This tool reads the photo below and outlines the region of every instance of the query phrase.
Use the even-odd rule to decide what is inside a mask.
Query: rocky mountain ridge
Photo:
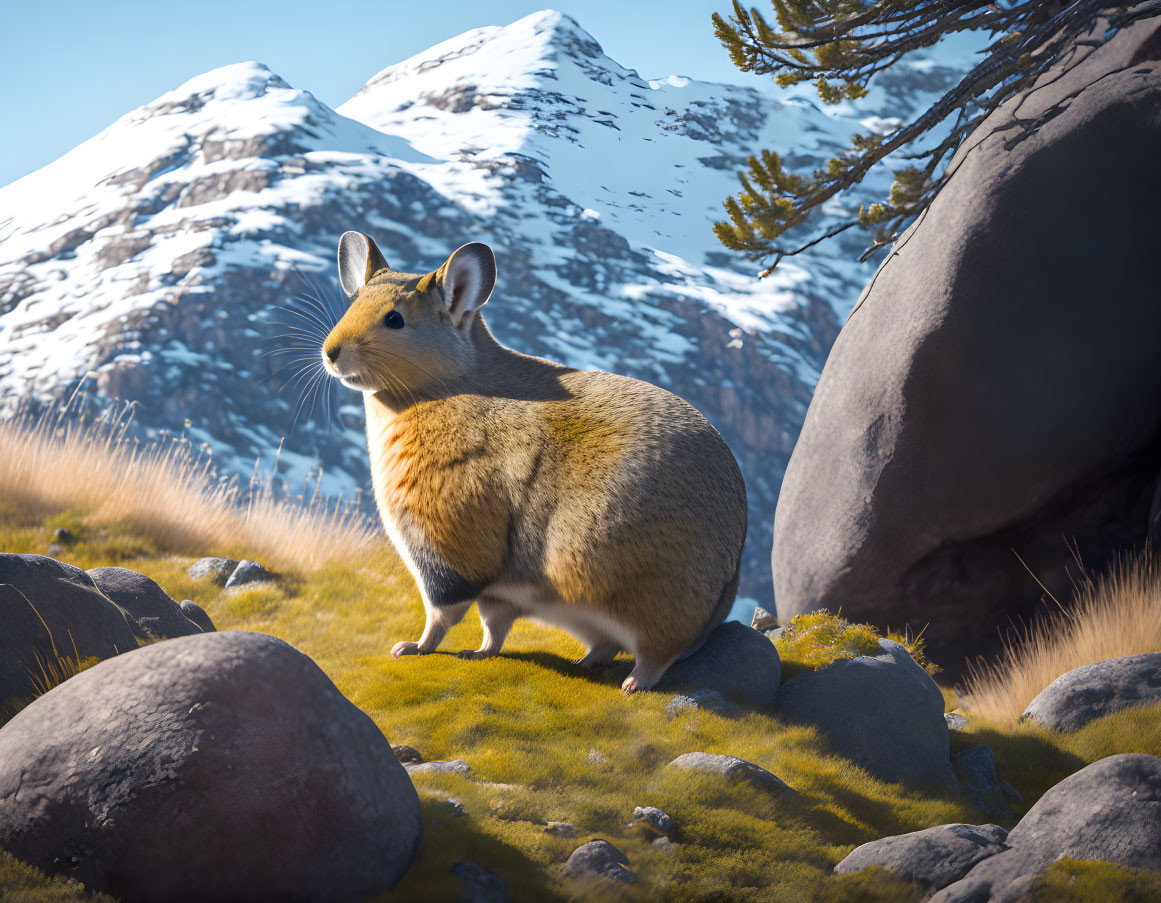
[[[321,466],[323,492],[350,497],[368,482],[360,398],[332,384],[318,384],[328,403],[297,410],[307,373],[280,392],[284,379],[318,357],[282,311],[310,280],[333,315],[339,312],[333,262],[337,235],[353,227],[374,234],[393,268],[428,272],[466,240],[485,240],[495,249],[501,277],[485,314],[498,338],[520,351],[642,378],[673,390],[701,409],[731,444],[748,483],[751,516],[741,595],[766,601],[772,594],[767,556],[777,490],[824,358],[872,266],[855,262],[863,239],[838,240],[783,265],[775,276],[758,282],[752,265],[723,251],[709,229],[748,154],[761,147],[795,148],[794,166],[824,160],[845,144],[851,131],[874,129],[925,104],[958,70],[931,59],[885,81],[861,109],[820,110],[806,100],[676,77],[649,81],[605,56],[596,40],[565,14],[545,10],[509,25],[472,30],[380,72],[336,111],[256,62],[227,66],[202,75],[125,116],[54,163],[0,190],[0,414],[67,397],[85,375],[91,396],[135,400],[135,428],[183,434],[210,449],[221,470],[248,476],[259,456],[269,465],[283,438],[278,477],[293,491]],[[867,198],[883,192],[885,175],[866,185]]]

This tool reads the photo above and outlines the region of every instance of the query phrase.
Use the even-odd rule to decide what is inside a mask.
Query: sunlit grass
[[[998,660],[975,667],[966,681],[964,707],[982,717],[1016,719],[1046,686],[1065,672],[1091,663],[1143,653],[1161,652],[1161,566],[1153,556],[1143,555],[1120,560],[1106,576],[1078,587],[1074,602],[1054,615],[1037,621],[1006,648]]]

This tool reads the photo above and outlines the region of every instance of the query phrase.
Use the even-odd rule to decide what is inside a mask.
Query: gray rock
[[[1148,653],[1100,662],[1074,669],[1057,678],[1030,703],[1022,717],[1056,730],[1073,732],[1096,718],[1133,706],[1161,702],[1161,653]]]
[[[508,900],[507,886],[504,879],[467,860],[459,860],[452,866],[451,873],[462,880],[463,884],[458,899],[459,903],[503,903]]]
[[[188,570],[188,575],[194,579],[200,579],[208,577],[220,585],[224,585],[238,565],[238,562],[231,559],[216,557],[204,557],[193,563]]]
[[[779,711],[786,719],[817,725],[830,739],[836,750],[884,780],[934,782],[955,790],[958,786],[949,757],[949,732],[943,715],[944,701],[940,691],[928,673],[916,663],[901,645],[889,640],[879,640],[881,654],[842,660],[790,679],[780,690]]]
[[[42,670],[51,671],[64,657],[75,662],[92,657],[107,659],[138,647],[125,613],[100,592],[89,575],[80,569],[44,556],[0,553],[0,705],[9,699],[26,700],[38,691],[29,673],[43,677]]]
[[[588,751],[587,758],[588,763],[592,765],[602,765],[608,763],[608,757],[595,748]]]
[[[575,835],[575,828],[571,823],[555,822],[549,821],[545,829],[545,832],[553,835],[563,837],[570,837]]]
[[[412,764],[422,764],[424,760],[421,754],[414,747],[404,744],[392,745],[392,750],[399,761],[405,765]]]
[[[642,828],[653,833],[675,838],[679,832],[676,824],[671,817],[661,810],[655,807],[635,807],[633,815],[633,821],[630,826]]]
[[[55,558],[64,554],[66,550],[62,544],[53,542],[45,550],[47,556]]]
[[[727,621],[713,630],[703,646],[690,656],[677,662],[668,670],[655,689],[679,691],[691,696],[690,691],[712,690],[748,708],[768,711],[775,705],[781,678],[780,658],[772,642],[762,634],[736,621]]]
[[[0,846],[39,869],[68,876],[125,901],[299,899],[362,900],[390,889],[413,862],[420,838],[420,811],[416,791],[377,726],[346,699],[310,659],[279,639],[242,630],[183,637],[138,649],[93,667],[36,700],[0,730]]]
[[[590,841],[578,848],[571,854],[564,867],[564,874],[574,878],[599,878],[627,884],[635,883],[637,875],[628,868],[629,861],[625,854],[607,841],[598,839]]]
[[[995,766],[994,755],[987,746],[977,745],[956,754],[954,763],[970,793],[973,804],[984,814],[1000,817],[1009,817],[1015,814],[1010,802],[1023,802],[1022,797],[1012,785],[999,779]]]
[[[662,836],[655,839],[652,844],[652,847],[657,850],[663,852],[671,852],[677,848],[678,844],[671,840],[669,837]]]
[[[962,731],[966,730],[967,726],[967,721],[966,717],[958,713],[945,713],[944,718],[949,730]]]
[[[404,767],[411,776],[426,774],[454,774],[466,777],[470,776],[471,768],[467,763],[461,760],[448,760],[446,761],[437,761],[410,763],[404,763]]]
[[[87,571],[99,590],[125,612],[135,636],[147,640],[157,640],[191,635],[203,632],[201,628],[184,615],[180,606],[153,580],[137,572],[119,567],[101,567]]]
[[[62,527],[56,529],[53,534],[54,541],[63,545],[70,545],[76,541],[75,535],[67,528]]]
[[[243,560],[238,565],[224,585],[228,589],[254,583],[274,581],[274,576],[264,567],[256,561]]]
[[[1030,620],[1041,596],[1028,571],[1059,599],[1070,598],[1073,554],[1097,570],[1118,551],[1144,541],[1158,474],[1157,448],[1161,437],[1161,306],[1156,299],[1161,277],[1161,166],[1161,19],[1154,17],[1124,28],[1104,46],[1066,52],[1069,68],[1040,78],[1038,88],[1011,98],[966,139],[947,168],[952,175],[923,216],[896,242],[848,319],[826,362],[784,477],[776,510],[772,562],[779,619],[824,607],[882,625],[921,627],[933,659],[955,666],[966,656],[999,645],[997,625]],[[1086,199],[1084,217],[1102,228],[1076,230],[1076,186],[1088,183],[1094,172],[1109,173],[1096,198]]]
[[[680,717],[701,710],[709,711],[724,717],[739,717],[743,712],[742,708],[729,701],[718,692],[714,690],[701,690],[693,692],[689,695],[677,695],[666,706],[666,712],[671,718]]]
[[[203,633],[215,632],[216,628],[209,616],[202,608],[191,600],[183,600],[180,604],[180,609],[183,615],[200,629]]]
[[[1161,758],[1138,754],[1126,754],[1107,757],[1088,766],[1051,788],[1028,812],[1006,838],[1008,848],[980,862],[960,880],[941,890],[931,903],[1012,903],[1024,899],[1040,871],[1063,856],[1079,860],[1112,862],[1132,868],[1161,871]]]
[[[731,783],[744,782],[758,790],[774,794],[785,794],[794,792],[788,785],[775,775],[760,766],[733,756],[700,752],[691,752],[677,757],[666,766],[667,769],[690,770],[720,775]]]
[[[901,835],[885,837],[859,846],[834,867],[835,874],[849,874],[874,866],[882,867],[907,880],[920,883],[928,894],[961,879],[976,863],[1005,849],[1006,830],[998,825],[947,824]]]

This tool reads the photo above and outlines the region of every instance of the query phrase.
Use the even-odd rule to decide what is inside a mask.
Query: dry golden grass
[[[1161,568],[1152,556],[1144,555],[1120,560],[1103,578],[1079,586],[1074,603],[1051,617],[1035,622],[993,662],[971,669],[963,696],[965,708],[987,720],[1018,719],[1032,699],[1056,678],[1068,671],[1087,664],[1142,653],[1161,652]]]
[[[207,453],[180,436],[146,444],[127,437],[126,430],[132,419],[132,404],[119,409],[121,413],[95,420],[71,413],[68,405],[36,418],[21,416],[0,424],[0,497],[9,505],[27,512],[50,512],[67,508],[82,510],[95,525],[122,525],[154,540],[162,547],[194,553],[212,547],[239,547],[273,567],[307,571],[335,558],[348,560],[366,551],[374,542],[376,526],[353,506],[315,495],[299,501],[274,498],[267,482],[254,477],[247,486],[218,476]]]

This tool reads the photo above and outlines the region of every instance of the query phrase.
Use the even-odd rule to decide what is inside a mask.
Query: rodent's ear
[[[356,231],[347,231],[341,236],[338,247],[338,267],[341,286],[350,299],[378,270],[390,268],[372,237]]]
[[[440,286],[454,325],[458,328],[470,312],[479,308],[487,301],[494,287],[497,273],[495,258],[491,249],[483,243],[474,242],[464,245],[456,250],[436,273],[436,279]]]

